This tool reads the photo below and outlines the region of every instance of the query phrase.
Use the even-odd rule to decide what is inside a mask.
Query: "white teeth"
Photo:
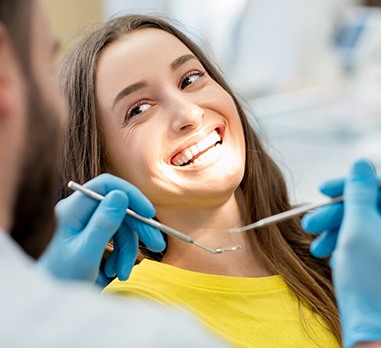
[[[188,160],[189,160],[195,155],[193,155],[191,150],[189,149],[187,149],[184,153]]]
[[[195,166],[199,165],[202,160],[199,158],[195,159],[191,164],[193,164]]]
[[[197,145],[194,145],[190,147],[190,150],[193,156],[196,156],[199,152]]]
[[[218,141],[221,139],[219,135],[216,131],[213,131],[209,136],[199,142],[197,145],[199,152],[201,152],[212,146]]]
[[[192,162],[187,165],[188,166],[196,166],[198,165],[205,159],[213,156],[214,154],[218,149],[221,145],[219,143],[215,145],[216,146],[212,148],[205,153],[200,156],[197,158]]]
[[[197,145],[197,146],[199,150],[199,152],[201,152],[207,149],[210,145],[209,146],[210,142],[209,140],[210,136],[208,136],[208,137],[200,141]]]
[[[180,166],[188,162],[193,158],[200,153],[213,146],[218,142],[221,141],[221,138],[217,131],[212,131],[207,137],[203,139],[198,143],[185,150],[181,155],[177,157],[175,161],[173,162],[175,166]],[[199,162],[205,157],[205,153],[198,158],[193,161],[194,166]]]

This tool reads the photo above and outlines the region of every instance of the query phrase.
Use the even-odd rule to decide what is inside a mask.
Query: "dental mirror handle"
[[[258,221],[248,225],[236,228],[229,229],[229,232],[234,233],[238,233],[246,231],[257,228],[263,227],[267,225],[276,223],[284,221],[291,218],[321,207],[331,204],[341,202],[343,201],[343,196],[341,195],[339,196],[325,199],[318,202],[310,203],[291,209],[287,211],[283,212],[258,220]],[[378,186],[381,188],[381,181]]]
[[[188,236],[153,219],[146,218],[138,214],[132,210],[127,208],[126,210],[126,214],[147,224],[162,231],[169,235],[182,240],[188,243],[193,243],[193,240]],[[104,200],[104,196],[85,187],[73,181],[68,182],[68,187],[73,190],[77,190],[90,197],[100,201]]]
[[[126,210],[126,214],[164,232],[164,233],[187,243],[193,244],[205,250],[214,254],[218,254],[227,251],[235,251],[240,249],[240,246],[237,246],[229,248],[224,248],[212,249],[201,244],[195,241],[188,236],[176,230],[157,221],[153,219],[143,217],[132,210],[127,208]],[[68,184],[69,188],[75,191],[79,191],[88,196],[99,201],[103,201],[104,196],[85,187],[71,180]]]

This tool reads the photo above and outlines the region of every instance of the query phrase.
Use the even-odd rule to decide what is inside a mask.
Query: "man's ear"
[[[11,40],[7,30],[1,22],[0,24],[0,121],[2,121],[4,117],[11,114],[15,106],[16,101],[15,88],[17,88],[17,76],[20,76],[20,68],[16,58]]]

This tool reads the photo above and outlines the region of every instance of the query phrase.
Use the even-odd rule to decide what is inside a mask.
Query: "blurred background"
[[[216,61],[238,93],[247,100],[254,127],[261,133],[268,149],[282,169],[289,184],[291,197],[294,203],[317,200],[321,197],[318,191],[319,183],[330,178],[345,176],[352,161],[359,157],[369,157],[381,173],[381,0],[164,0],[45,0],[54,30],[62,44],[62,55],[68,50],[84,31],[89,30],[94,23],[119,15],[133,13],[164,14],[184,23],[195,40],[213,54]]]

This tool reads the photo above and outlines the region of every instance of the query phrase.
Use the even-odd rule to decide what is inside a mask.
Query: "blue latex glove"
[[[339,228],[340,228],[343,218],[343,203],[338,203],[325,206],[320,208],[306,214],[302,219],[302,225],[305,231],[313,234],[318,233],[320,234],[311,245],[311,253],[316,257],[326,257],[330,256],[335,248],[337,240]],[[331,180],[324,183],[320,186],[320,191],[326,195],[333,198],[343,194],[345,179],[334,179],[336,180]],[[381,211],[381,193],[378,194],[378,206]],[[381,183],[381,178],[378,179]]]
[[[79,192],[75,192],[67,198],[59,202],[56,207],[56,212],[58,220],[58,228],[52,241],[45,252],[38,261],[39,266],[58,278],[65,279],[85,280],[93,282],[98,278],[104,286],[116,274],[121,281],[128,278],[137,256],[139,238],[150,250],[158,252],[165,248],[165,242],[160,231],[141,222],[125,214],[128,207],[145,217],[150,218],[155,216],[155,210],[150,202],[137,188],[125,181],[109,174],[103,174],[87,182],[84,186],[93,190],[105,196],[104,201],[99,202]],[[114,250],[107,262],[103,273],[98,274],[103,253],[107,243],[112,237],[114,242]]]
[[[331,265],[333,273],[333,278],[342,324],[345,347],[351,347],[356,343],[364,341],[381,341],[381,216],[379,199],[378,181],[373,168],[369,162],[361,160],[355,163],[348,178],[345,183],[344,196],[344,213],[342,222],[340,227],[340,213],[333,213],[331,221],[326,220],[322,227],[338,231],[337,238],[331,258]]]
[[[341,225],[343,217],[343,203],[337,203],[322,207],[306,214],[302,219],[302,225],[305,230],[310,233],[320,233],[320,236],[315,239],[310,248],[313,255],[317,257],[327,257],[331,255],[336,245],[337,238],[339,229]],[[327,181],[320,186],[320,191],[324,194],[333,198],[343,194],[344,184],[344,179],[337,179],[335,180]]]

